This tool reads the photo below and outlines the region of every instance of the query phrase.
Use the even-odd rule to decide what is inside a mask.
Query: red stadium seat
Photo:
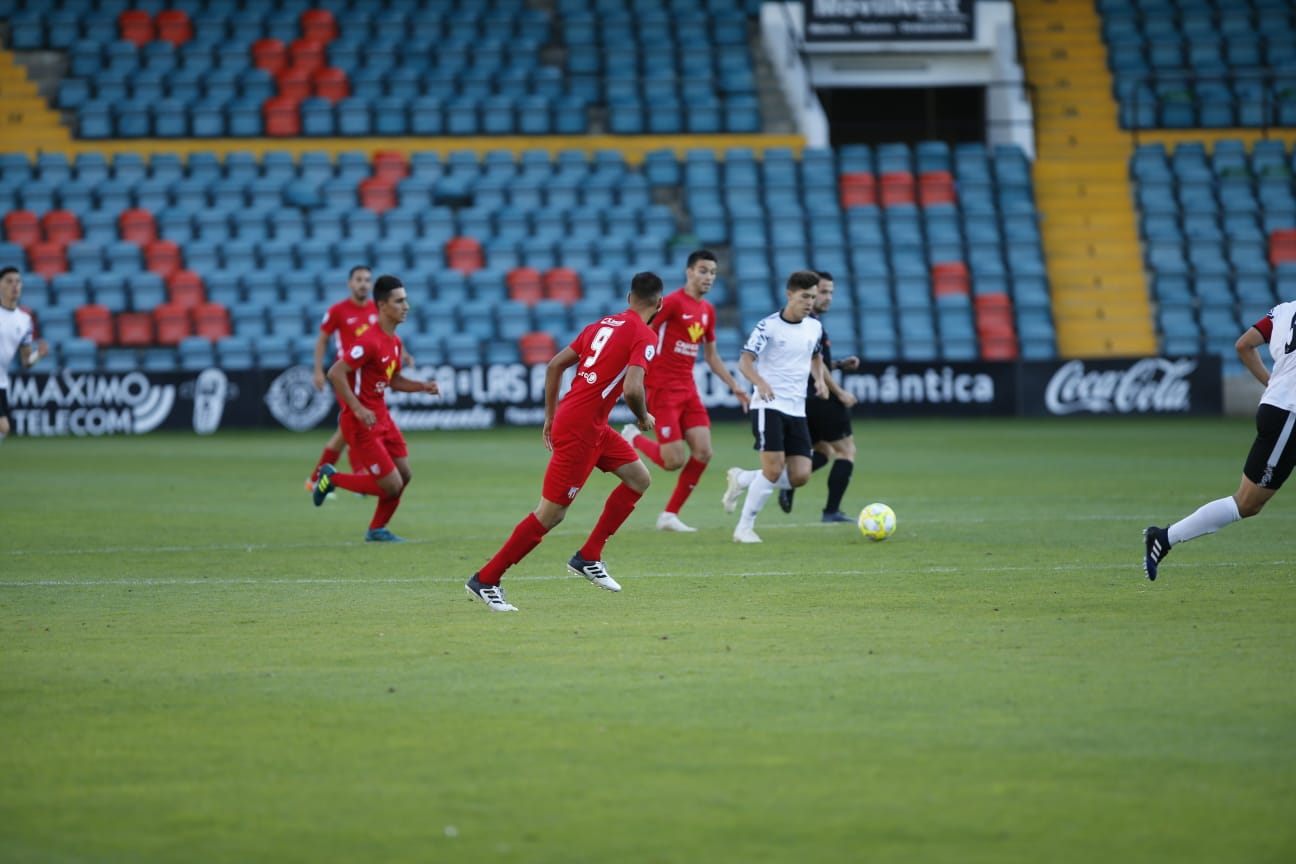
[[[1015,360],[1019,354],[1013,316],[1013,310],[1011,300],[1006,293],[988,293],[976,296],[973,301],[974,320],[983,359],[990,360]]]
[[[554,336],[546,332],[531,332],[522,335],[517,341],[522,362],[531,365],[548,363],[556,354],[558,349]]]
[[[148,312],[132,312],[120,312],[116,317],[117,344],[128,347],[146,347],[154,344],[154,327],[153,316]]]
[[[176,243],[166,240],[156,240],[144,246],[145,269],[162,276],[165,280],[173,273],[183,268],[183,260],[179,247]]]
[[[228,336],[232,334],[231,320],[227,308],[219,303],[212,302],[199,304],[190,310],[194,328],[194,334],[214,341]]]
[[[301,120],[299,106],[300,99],[286,96],[278,96],[267,99],[262,108],[265,135],[276,137],[295,137],[301,135]]]
[[[1296,229],[1278,229],[1271,232],[1269,240],[1269,259],[1272,266],[1277,267],[1279,263],[1296,261]]]
[[[875,177],[870,173],[864,172],[848,172],[842,174],[839,179],[839,190],[840,204],[843,209],[861,206],[875,206],[877,202]]]
[[[1005,337],[984,337],[980,339],[981,358],[988,361],[1016,361],[1019,357],[1019,351],[1016,338],[1012,336]]]
[[[80,222],[76,214],[69,210],[52,210],[45,213],[41,220],[45,240],[65,246],[82,238],[82,232]]]
[[[113,316],[109,309],[105,306],[97,304],[87,304],[77,308],[74,314],[78,335],[83,338],[93,341],[100,347],[112,345],[115,340],[115,332]]]
[[[466,274],[476,271],[484,266],[484,255],[480,242],[473,237],[455,237],[448,240],[445,247],[448,267]]]
[[[177,270],[165,279],[170,303],[186,308],[192,308],[206,302],[205,287],[202,278],[199,274],[189,270]]]
[[[140,10],[128,9],[119,13],[117,20],[120,39],[134,43],[138,48],[154,39],[154,27],[153,22],[148,12]]]
[[[933,204],[956,203],[956,196],[953,178],[948,171],[930,171],[921,173],[919,180],[919,203],[924,207]]]
[[[941,262],[932,264],[931,269],[932,291],[934,297],[946,295],[966,295],[970,294],[969,276],[967,266],[963,261]]]
[[[350,86],[348,77],[345,71],[336,67],[323,66],[311,72],[311,84],[314,95],[335,103],[350,96]]]
[[[309,73],[324,66],[326,61],[324,43],[314,39],[306,38],[299,38],[292,41],[289,46],[290,65],[306,69]]]
[[[506,277],[507,292],[510,299],[530,306],[534,305],[544,298],[543,283],[540,272],[532,267],[520,267],[510,270]]]
[[[188,308],[172,303],[163,303],[154,308],[152,313],[156,329],[156,343],[172,347],[192,334],[192,326]]]
[[[43,276],[47,281],[57,275],[68,271],[64,245],[42,241],[27,246],[28,270]]]
[[[288,64],[287,49],[282,40],[273,38],[263,38],[254,42],[252,46],[253,65],[276,77]]]
[[[6,241],[26,248],[43,240],[43,235],[39,218],[35,212],[24,210],[15,210],[6,212],[3,218],[3,223]]]
[[[303,11],[300,17],[300,25],[303,38],[309,39],[325,44],[337,37],[338,29],[334,15],[330,10],[322,8],[314,8]]]
[[[880,177],[881,193],[881,203],[884,208],[897,204],[911,204],[915,202],[913,174],[907,171],[887,172]]]
[[[150,210],[139,208],[124,210],[118,217],[118,233],[123,240],[145,246],[157,239],[157,233],[156,222]]]
[[[313,93],[313,87],[311,77],[314,69],[303,66],[289,65],[281,68],[275,76],[278,96],[282,98],[290,98],[296,100],[300,100],[310,97]]]
[[[388,180],[393,183],[397,183],[409,175],[409,164],[405,155],[401,151],[381,150],[375,152],[373,156],[374,176]]]
[[[185,11],[180,9],[167,9],[158,12],[155,17],[156,33],[156,39],[166,41],[177,47],[193,38],[193,32],[191,20]]]
[[[557,300],[568,305],[580,299],[583,295],[582,285],[579,275],[575,270],[565,267],[555,267],[545,272],[543,282],[544,296],[549,299]]]
[[[361,206],[380,214],[397,205],[397,198],[396,185],[382,178],[376,177],[368,177],[360,182],[358,192]]]

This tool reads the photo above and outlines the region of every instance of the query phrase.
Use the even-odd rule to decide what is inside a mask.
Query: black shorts
[[[1278,490],[1296,467],[1296,413],[1263,403],[1257,408],[1256,419],[1257,434],[1245,463],[1244,475],[1262,489]]]
[[[751,419],[752,429],[755,440],[754,449],[764,452],[782,452],[787,455],[811,457],[812,449],[808,425],[805,418],[790,416],[773,409],[761,407],[751,409]]]
[[[0,388],[0,418],[10,419],[8,397],[6,388]]]
[[[849,410],[846,405],[834,396],[824,399],[807,395],[806,404],[807,420],[812,443],[827,442],[835,442],[850,436],[852,432]]]

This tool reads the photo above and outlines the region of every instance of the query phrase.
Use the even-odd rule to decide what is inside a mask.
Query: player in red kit
[[[657,275],[645,272],[634,275],[628,297],[629,309],[590,324],[547,364],[545,383],[545,420],[541,436],[551,453],[538,506],[516,526],[502,548],[465,583],[469,596],[482,600],[491,611],[518,611],[506,600],[500,583],[505,570],[528,555],[561,520],[595,468],[616,475],[621,481],[606,499],[602,512],[586,542],[568,561],[568,570],[609,591],[620,591],[620,585],[610,576],[601,558],[606,542],[627,519],[651,482],[649,472],[634,450],[606,422],[613,405],[622,392],[642,431],[653,430],[654,418],[647,408],[644,382],[645,373],[656,353],[656,336],[647,324],[660,307],[663,284]],[[577,367],[570,389],[559,404],[557,392],[566,369]]]
[[[655,525],[660,531],[695,532],[678,515],[713,456],[709,415],[698,393],[694,377],[695,362],[700,348],[710,369],[725,382],[746,412],[750,397],[730,373],[715,346],[715,308],[705,298],[717,276],[717,258],[709,249],[691,252],[686,263],[686,285],[664,298],[661,310],[652,321],[657,335],[657,357],[647,376],[648,408],[656,419],[655,440],[643,435],[632,423],[622,429],[623,438],[659,466],[669,471],[682,469],[674,491]]]
[[[330,463],[322,466],[313,494],[314,505],[320,506],[335,487],[378,497],[378,503],[365,538],[368,542],[401,542],[386,526],[400,503],[401,496],[411,477],[406,442],[389,413],[384,399],[386,390],[438,394],[437,383],[412,380],[401,375],[402,344],[395,331],[408,315],[409,306],[405,288],[398,278],[384,274],[375,283],[374,298],[378,314],[377,325],[357,334],[344,355],[329,368],[327,377],[343,405],[339,425],[352,454],[352,462],[360,468],[354,473],[340,475]]]
[[[370,297],[372,286],[371,268],[360,264],[349,271],[347,284],[350,296],[328,308],[320,325],[318,338],[314,348],[314,387],[322,391],[326,382],[324,359],[330,340],[335,344],[333,359],[342,358],[358,331],[376,326],[378,317],[376,305]],[[306,485],[307,489],[313,490],[323,465],[337,463],[346,445],[340,426],[330,436]]]

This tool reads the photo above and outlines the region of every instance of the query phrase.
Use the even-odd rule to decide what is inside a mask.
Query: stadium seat
[[[121,39],[140,47],[153,40],[154,36],[154,28],[153,21],[148,12],[138,9],[128,9],[120,12],[117,19],[118,33]]]
[[[192,333],[192,328],[189,309],[178,304],[170,303],[163,303],[154,308],[152,312],[154,323],[156,343],[163,345],[175,345]]]
[[[509,299],[532,307],[544,297],[543,284],[540,272],[535,268],[527,266],[511,269],[506,278],[506,283]]]
[[[485,262],[481,245],[475,238],[459,236],[450,239],[445,246],[447,266],[466,275],[483,267]]]
[[[57,275],[67,272],[68,267],[64,245],[42,241],[27,246],[28,269],[32,272],[39,274],[48,280]]]
[[[78,337],[90,340],[101,348],[115,343],[115,331],[112,313],[107,307],[96,304],[86,304],[77,308],[74,314]]]
[[[144,347],[152,345],[154,341],[153,316],[148,312],[121,312],[116,317],[117,344],[129,347]]]
[[[518,346],[521,362],[530,365],[547,364],[557,353],[558,347],[554,336],[546,332],[530,332],[519,337]]]
[[[146,269],[161,276],[165,279],[183,267],[183,261],[178,244],[168,240],[155,240],[144,247],[145,263]]]
[[[148,210],[137,208],[133,208],[121,212],[118,217],[118,233],[121,239],[144,246],[157,239],[157,228],[153,214]]]
[[[25,210],[10,210],[4,214],[3,223],[6,241],[25,248],[42,241],[43,235],[39,218],[36,213]]]
[[[165,277],[166,286],[169,302],[185,308],[192,308],[206,301],[204,284],[201,276],[196,272],[189,270],[176,270]]]
[[[165,9],[158,12],[154,20],[156,27],[156,39],[168,42],[177,47],[193,39],[193,27],[188,13],[181,9]]]
[[[219,303],[201,303],[191,309],[191,313],[195,334],[211,340],[217,340],[231,335],[232,331],[231,322],[227,307]]]
[[[42,231],[46,241],[66,246],[82,239],[82,230],[78,216],[70,211],[60,209],[47,211],[41,218]]]
[[[315,41],[321,44],[328,44],[338,36],[338,25],[332,12],[324,8],[312,8],[302,11],[300,18],[300,28],[303,38]]]
[[[568,267],[557,267],[549,270],[545,273],[543,281],[544,297],[569,304],[581,299],[582,295],[581,281],[578,272]]]

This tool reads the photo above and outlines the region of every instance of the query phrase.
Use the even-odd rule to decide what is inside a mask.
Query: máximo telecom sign
[[[808,41],[870,41],[971,40],[975,38],[975,0],[806,0],[805,34]]]

